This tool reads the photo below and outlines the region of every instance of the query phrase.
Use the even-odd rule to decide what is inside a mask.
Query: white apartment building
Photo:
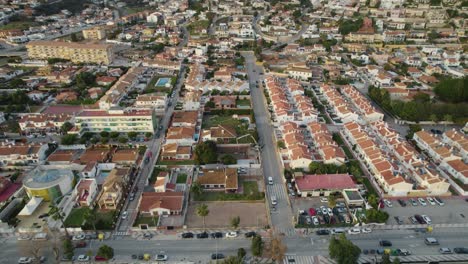
[[[79,113],[75,118],[79,133],[88,132],[114,131],[117,132],[154,132],[155,123],[156,121],[153,110],[145,109],[137,110],[139,109],[129,109],[121,110],[123,109],[111,110],[90,110],[86,109]]]

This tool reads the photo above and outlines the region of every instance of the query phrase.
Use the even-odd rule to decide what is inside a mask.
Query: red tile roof
[[[344,189],[351,188],[355,188],[356,184],[353,180],[350,175],[346,174],[324,174],[318,175],[304,175],[303,177],[299,177],[295,179],[296,185],[301,192],[306,191],[322,189],[329,190]]]

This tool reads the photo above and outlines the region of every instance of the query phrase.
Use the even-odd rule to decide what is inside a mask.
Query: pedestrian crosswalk
[[[287,194],[283,185],[281,184],[274,184],[272,185],[267,185],[267,191],[270,197],[275,196],[277,199],[279,201],[287,199]]]
[[[296,230],[294,228],[290,227],[291,228],[275,228],[275,231],[279,234],[281,234],[287,237],[292,237],[296,236]]]
[[[113,235],[114,237],[119,236],[127,236],[128,234],[128,232],[126,231],[117,231],[119,232],[114,232]]]

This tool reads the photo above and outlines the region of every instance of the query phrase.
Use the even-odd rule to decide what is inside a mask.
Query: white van
[[[334,234],[341,234],[346,232],[345,229],[341,228],[335,228],[331,230],[331,233]]]
[[[268,183],[269,185],[273,185],[273,178],[272,177],[268,177]]]
[[[276,196],[272,196],[271,199],[271,203],[272,205],[276,205],[277,203],[277,201]]]
[[[439,245],[439,243],[437,239],[432,237],[428,237],[424,239],[426,240],[424,241],[426,245]]]

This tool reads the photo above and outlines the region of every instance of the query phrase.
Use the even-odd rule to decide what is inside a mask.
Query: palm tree
[[[58,208],[55,203],[53,203],[49,205],[50,210],[49,213],[49,214],[52,218],[52,219],[56,221],[60,220],[61,223],[64,228],[67,239],[69,236],[69,234],[67,229],[64,223],[64,216],[62,213],[61,209]]]
[[[191,187],[191,189],[190,189],[193,194],[195,194],[195,196],[198,196],[202,194],[203,190],[200,184],[201,183],[195,182],[194,182]]]
[[[92,210],[88,207],[86,207],[83,215],[86,222],[91,224],[95,233],[97,233],[96,226],[96,222],[97,218],[95,210]]]
[[[370,196],[369,194],[368,201],[369,205],[370,205],[375,209],[377,209],[378,205],[378,197],[377,199],[376,195],[372,194]]]
[[[209,210],[207,205],[205,204],[201,204],[196,208],[196,212],[199,217],[202,217],[203,221],[203,226],[205,230],[205,217],[209,214]]]

